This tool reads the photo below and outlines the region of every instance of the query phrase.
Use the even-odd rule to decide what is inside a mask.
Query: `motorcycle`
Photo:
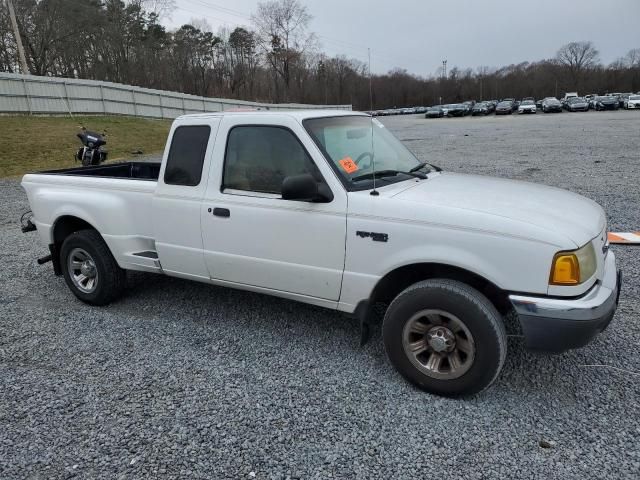
[[[108,152],[102,148],[106,143],[106,133],[99,134],[95,132],[89,131],[83,126],[82,129],[77,135],[83,145],[76,153],[75,158],[78,161],[84,166],[98,165],[103,162],[106,161]]]

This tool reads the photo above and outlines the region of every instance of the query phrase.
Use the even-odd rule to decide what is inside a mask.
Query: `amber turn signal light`
[[[580,267],[578,259],[576,255],[572,253],[560,253],[555,255],[552,266],[550,278],[550,284],[555,285],[576,285],[580,283]]]

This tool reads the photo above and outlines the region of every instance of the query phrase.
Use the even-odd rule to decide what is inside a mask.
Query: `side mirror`
[[[317,182],[315,178],[310,174],[300,174],[302,175],[289,176],[284,179],[282,186],[282,198],[285,200],[293,200],[313,202],[329,202],[333,199],[330,191],[324,184]]]

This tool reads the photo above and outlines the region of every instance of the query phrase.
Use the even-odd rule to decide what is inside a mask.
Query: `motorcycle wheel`
[[[82,165],[86,167],[91,165],[92,163],[92,159],[93,155],[91,154],[94,152],[87,150],[85,150],[82,160]]]

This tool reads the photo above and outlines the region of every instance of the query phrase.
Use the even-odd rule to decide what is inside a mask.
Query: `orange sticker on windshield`
[[[338,161],[340,162],[339,163],[342,168],[346,173],[350,174],[355,172],[359,169],[357,165],[353,160],[351,157],[348,156]]]

